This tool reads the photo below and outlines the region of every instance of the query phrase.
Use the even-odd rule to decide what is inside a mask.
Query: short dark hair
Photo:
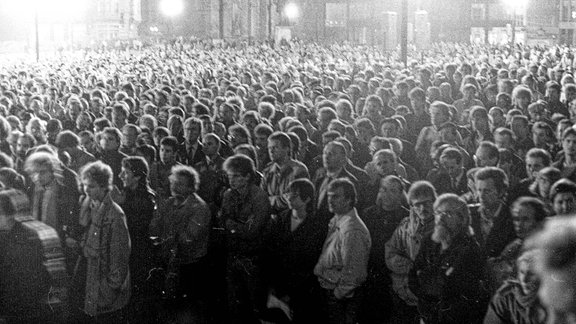
[[[413,183],[408,192],[408,199],[411,200],[416,198],[417,197],[429,197],[435,200],[437,198],[437,194],[434,186],[428,181],[417,181]]]
[[[236,154],[226,159],[224,163],[223,168],[226,172],[235,171],[245,176],[248,175],[253,176],[255,172],[255,166],[254,161],[250,158],[244,155],[240,154]]]
[[[500,193],[504,192],[509,186],[508,178],[506,174],[502,169],[495,167],[485,167],[480,169],[475,173],[474,178],[475,182],[488,180],[492,179],[496,187]]]
[[[357,202],[357,192],[354,183],[350,180],[346,178],[337,178],[329,183],[328,191],[333,191],[339,188],[343,188],[344,198],[348,199],[352,202],[350,207],[355,207]]]
[[[291,148],[291,140],[288,134],[281,132],[278,131],[273,133],[268,137],[268,141],[274,140],[275,141],[279,141],[283,148]]]
[[[74,147],[74,148],[80,145],[80,138],[73,132],[69,130],[66,130],[58,134],[56,141],[56,146],[61,149],[65,148]]]
[[[191,189],[191,193],[195,193],[198,189],[200,184],[200,177],[197,171],[192,167],[184,165],[174,165],[171,170],[171,175],[186,178],[188,183],[187,187]]]
[[[167,136],[163,138],[162,139],[160,143],[161,146],[168,146],[172,147],[175,152],[178,148],[179,146],[178,140],[173,136]]]

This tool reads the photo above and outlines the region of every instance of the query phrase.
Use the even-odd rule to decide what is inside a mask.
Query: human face
[[[511,128],[513,132],[516,136],[517,137],[521,139],[525,138],[528,134],[528,128],[524,121],[517,119],[516,119],[512,121]]]
[[[227,122],[232,121],[234,117],[234,111],[228,107],[224,106],[221,106],[219,112],[222,119]]]
[[[549,139],[548,135],[545,129],[539,128],[534,128],[532,134],[532,138],[534,143],[536,147],[543,147],[552,139]]]
[[[530,263],[526,261],[522,261],[518,266],[518,280],[522,289],[523,295],[531,295],[537,292],[539,287],[540,282],[538,277],[533,270]]]
[[[544,163],[542,159],[543,158],[536,157],[532,157],[528,156],[526,159],[526,167],[527,175],[528,175],[530,179],[535,179],[539,171],[545,167]]]
[[[103,200],[106,195],[108,191],[106,187],[103,187],[99,185],[96,181],[91,178],[87,177],[86,177],[82,179],[82,182],[84,190],[84,191],[89,198],[93,200],[99,201],[103,201]]]
[[[373,157],[373,162],[379,175],[384,176],[393,174],[396,170],[396,163],[393,156],[390,154],[383,154],[381,153]]]
[[[368,100],[370,101],[366,101],[364,109],[366,115],[371,116],[378,116],[380,112],[380,109],[377,103],[372,100]]]
[[[278,140],[268,140],[268,150],[271,161],[278,163],[281,163],[285,161],[288,157],[290,148],[288,147],[283,147],[282,143]]]
[[[383,123],[381,127],[382,136],[384,137],[391,138],[397,138],[398,136],[398,131],[397,126],[391,123]]]
[[[37,187],[38,186],[42,187],[48,185],[52,182],[54,178],[54,174],[52,170],[49,166],[44,165],[40,165],[40,166],[33,167],[29,173],[31,179]]]
[[[497,159],[496,157],[492,158],[490,158],[488,150],[482,147],[478,148],[474,157],[475,162],[477,167],[497,166]]]
[[[474,130],[478,130],[477,131],[482,133],[487,131],[489,128],[489,122],[487,118],[481,117],[476,116],[476,117],[471,118],[471,125]]]
[[[576,209],[576,197],[574,193],[565,192],[563,193],[559,193],[554,197],[553,204],[553,209],[556,215],[567,215],[573,213]]]
[[[441,110],[441,109],[433,105],[430,109],[431,121],[434,126],[437,127],[441,126],[443,124],[448,121],[448,116],[445,115]]]
[[[358,127],[358,138],[361,144],[368,145],[374,135],[371,130],[365,127]]]
[[[539,191],[538,195],[539,194],[541,198],[548,198],[552,184],[552,183],[549,178],[539,173],[536,179]]]
[[[231,171],[227,171],[227,175],[230,185],[231,188],[237,190],[242,190],[247,187],[250,177],[249,175],[243,175],[240,173],[236,171],[230,170]]]
[[[204,153],[208,156],[213,156],[218,153],[219,145],[218,147],[219,144],[217,139],[213,137],[205,137],[203,141],[203,149]]]
[[[491,207],[496,205],[501,197],[501,193],[496,186],[493,179],[488,179],[484,180],[479,180],[475,182],[475,190],[477,195],[479,199],[480,204],[485,207]]]
[[[266,149],[267,147],[268,140],[268,136],[267,136],[263,134],[255,134],[255,145],[260,149]]]
[[[122,141],[123,139],[123,145],[126,147],[133,147],[136,145],[137,135],[137,131],[133,129],[127,129],[123,131],[123,136]]]
[[[106,133],[101,134],[100,145],[103,151],[113,151],[118,149],[119,145],[119,143],[117,139],[114,135]]]
[[[186,140],[189,144],[193,144],[197,142],[199,137],[201,133],[201,125],[197,124],[189,123],[185,125],[184,132],[184,136]]]
[[[160,155],[160,160],[165,164],[171,164],[175,162],[176,155],[173,147],[168,145],[161,145],[160,148],[159,157]]]
[[[575,156],[576,154],[576,136],[574,135],[567,135],[562,141],[562,146],[565,154],[571,156]]]
[[[451,241],[458,233],[460,227],[462,227],[462,221],[450,207],[452,207],[445,203],[438,206],[434,211],[434,217],[435,223],[434,230],[432,236],[432,241],[439,243],[446,243]]]
[[[462,165],[457,163],[456,159],[451,159],[447,158],[444,156],[443,158],[442,156],[440,161],[443,168],[447,171],[450,176],[450,177],[455,178],[460,174],[462,166],[460,166]]]
[[[490,113],[491,119],[492,117],[493,127],[494,129],[505,126],[506,120],[505,116],[499,111],[497,110],[492,110]]]
[[[396,181],[382,179],[380,182],[380,187],[377,196],[377,200],[382,208],[387,211],[397,210],[402,204],[402,198],[404,193],[401,186]]]
[[[174,175],[170,175],[169,177],[171,196],[177,198],[181,198],[185,197],[190,193],[190,189],[189,187],[190,185],[185,177],[178,176]]]
[[[512,213],[512,218],[514,227],[517,237],[522,239],[526,238],[531,231],[535,228],[536,224],[535,210],[528,206],[522,205],[518,205],[513,208]]]
[[[427,220],[432,218],[434,214],[433,211],[433,206],[435,199],[432,197],[423,196],[421,197],[415,197],[410,200],[411,209],[413,210],[420,220]]]
[[[345,214],[352,208],[350,199],[345,198],[344,191],[343,187],[338,187],[328,192],[327,196],[328,198],[328,205],[329,211],[337,215],[341,215]]]
[[[323,151],[323,164],[326,169],[330,172],[334,172],[338,171],[342,166],[343,168],[345,161],[346,163],[346,158],[345,153],[341,147],[328,143],[325,147]]]
[[[139,176],[135,176],[133,172],[131,170],[127,169],[124,167],[122,167],[121,172],[119,176],[123,183],[125,187],[132,189],[136,189],[138,185],[140,178]]]
[[[29,140],[23,137],[22,137],[17,140],[16,151],[18,155],[22,158],[26,155],[27,152],[31,147],[32,146]]]

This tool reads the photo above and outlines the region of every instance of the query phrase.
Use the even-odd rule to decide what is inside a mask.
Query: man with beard
[[[465,201],[454,194],[444,194],[439,197],[434,205],[434,215],[435,221],[434,230],[431,236],[424,239],[423,243],[409,275],[410,288],[418,298],[418,310],[422,319],[426,323],[479,323],[485,310],[485,298],[481,288],[481,281],[484,277],[485,258],[474,236],[470,226],[470,214]]]
[[[417,299],[408,287],[408,274],[419,251],[423,239],[431,235],[434,223],[433,210],[433,205],[436,199],[436,192],[432,184],[426,181],[418,181],[411,186],[408,195],[408,199],[410,206],[410,210],[409,217],[404,218],[394,232],[392,236],[385,246],[385,250],[386,264],[389,270],[392,281],[393,297],[396,322],[407,323],[418,323],[416,306],[417,304]]]

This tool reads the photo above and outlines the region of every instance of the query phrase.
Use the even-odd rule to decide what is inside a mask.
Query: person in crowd
[[[366,285],[365,310],[365,321],[373,323],[382,322],[388,319],[391,312],[387,309],[376,307],[380,303],[391,303],[391,298],[388,294],[389,278],[388,272],[386,267],[385,248],[386,243],[390,238],[402,220],[409,216],[408,205],[405,190],[405,185],[403,180],[393,175],[389,175],[381,179],[376,200],[374,205],[365,209],[361,212],[360,216],[371,234],[372,244],[369,260],[368,269],[368,277]]]
[[[141,129],[137,126],[133,124],[126,124],[121,128],[122,132],[122,142],[119,151],[129,156],[134,156],[137,144],[137,138],[142,133]]]
[[[119,129],[112,127],[106,127],[101,133],[99,142],[101,150],[99,155],[95,157],[111,167],[113,174],[113,184],[122,189],[122,182],[119,176],[121,169],[122,160],[129,156],[119,151],[122,140],[122,134]]]
[[[553,215],[558,216],[566,216],[571,214],[576,211],[576,184],[570,180],[562,178],[553,184],[550,190],[550,198],[552,205]]]
[[[221,205],[222,194],[227,185],[226,175],[223,169],[224,159],[219,152],[222,143],[219,137],[213,133],[208,133],[203,136],[203,148],[205,155],[205,160],[197,163],[194,167],[199,172],[200,178],[200,185],[198,191],[198,195],[203,198],[206,203],[210,206],[213,216],[217,214],[217,212]]]
[[[408,275],[418,254],[422,242],[425,238],[430,236],[434,227],[433,205],[437,197],[435,189],[429,182],[423,181],[418,181],[411,186],[408,195],[408,201],[410,205],[410,215],[402,220],[388,241],[385,246],[385,252],[386,264],[389,270],[392,281],[393,300],[394,310],[393,318],[395,322],[402,323],[418,323],[417,299],[408,286]]]
[[[127,157],[122,162],[122,170],[119,176],[123,182],[123,192],[115,191],[111,193],[114,201],[119,204],[125,214],[130,237],[131,249],[129,266],[131,271],[132,293],[129,316],[142,322],[151,321],[153,317],[150,313],[150,309],[146,302],[146,280],[153,263],[152,256],[152,242],[150,241],[149,228],[156,206],[156,195],[150,186],[148,165],[143,157]]]
[[[181,147],[178,152],[179,158],[179,162],[185,165],[193,166],[197,163],[203,160],[205,156],[203,151],[203,147],[200,141],[200,136],[202,132],[202,122],[199,118],[191,117],[186,119],[183,126],[184,130],[184,134],[185,142]]]
[[[312,272],[322,250],[322,245],[326,236],[326,229],[315,214],[315,187],[309,179],[296,179],[290,183],[285,194],[288,208],[271,220],[271,237],[273,237],[269,255],[271,266],[271,287],[274,291],[274,295],[281,299],[287,299],[293,314],[293,323],[306,323],[312,321],[322,321],[322,313],[318,307],[322,305],[318,281]]]
[[[349,179],[335,179],[328,184],[327,191],[329,211],[335,215],[330,222],[327,236],[323,246],[322,252],[314,269],[314,273],[318,278],[320,285],[324,290],[326,311],[328,318],[326,323],[356,323],[363,295],[362,286],[367,277],[369,255],[371,246],[370,234],[364,223],[359,217],[355,206],[357,201],[355,185]]]
[[[166,199],[171,196],[169,177],[173,166],[183,165],[177,161],[177,157],[179,145],[175,137],[171,136],[166,136],[160,141],[159,160],[153,163],[150,167],[150,184],[152,188],[161,199]]]
[[[61,322],[65,320],[65,314],[67,310],[67,283],[68,277],[61,244],[57,233],[53,228],[38,220],[34,220],[30,215],[30,203],[27,196],[21,191],[14,189],[4,188],[0,192],[0,274],[0,321],[7,323],[26,323]],[[48,300],[46,296],[51,293],[53,298]]]
[[[462,155],[460,151],[455,148],[449,147],[444,149],[440,155],[439,164],[439,168],[435,168],[431,170],[426,179],[433,184],[439,194],[448,193],[453,193],[459,195],[463,195],[468,191],[468,187],[466,175],[466,169],[464,168]]]
[[[428,153],[431,148],[431,144],[435,141],[439,140],[439,132],[438,130],[442,125],[450,120],[450,111],[448,105],[438,101],[431,104],[430,111],[431,121],[432,125],[424,127],[420,132],[416,143],[415,150],[421,165],[425,169],[432,167],[432,162]]]
[[[174,165],[169,176],[171,194],[170,198],[160,203],[149,226],[151,235],[159,238],[162,247],[161,262],[168,270],[177,269],[179,280],[176,287],[165,287],[165,293],[170,294],[179,301],[186,303],[194,303],[199,310],[201,317],[204,307],[204,298],[207,292],[206,279],[208,274],[207,261],[208,246],[211,223],[211,213],[208,205],[196,193],[200,184],[199,174],[192,167],[181,165]]]
[[[424,238],[420,249],[410,272],[410,288],[418,299],[418,312],[425,323],[479,323],[485,310],[484,305],[486,297],[483,293],[481,283],[484,278],[485,257],[471,230],[471,219],[466,202],[454,194],[445,194],[438,197],[434,205],[434,215],[435,221],[434,230],[431,236]]]
[[[529,324],[533,323],[540,324],[546,323],[547,315],[546,309],[542,306],[538,293],[540,282],[535,268],[536,258],[536,251],[532,250],[528,250],[521,253],[515,262],[516,274],[515,278],[507,281],[501,286],[492,298],[483,322],[485,324],[522,323]]]
[[[80,172],[81,168],[85,165],[96,160],[94,156],[81,148],[80,143],[80,137],[71,131],[67,130],[60,133],[57,137],[55,143],[56,147],[60,150],[70,154],[71,160],[69,167],[71,169],[77,173]]]
[[[506,195],[508,187],[508,180],[506,174],[500,169],[493,167],[486,167],[478,170],[474,175],[475,191],[478,198],[479,204],[472,206],[470,211],[471,219],[470,224],[474,231],[476,238],[487,257],[497,257],[509,243],[514,240],[516,236],[510,212],[506,205]]]
[[[125,323],[127,320],[124,312],[131,295],[131,285],[129,263],[131,248],[130,238],[125,215],[119,205],[113,201],[110,194],[113,188],[113,174],[110,166],[100,161],[87,164],[83,169],[80,178],[86,195],[81,204],[80,219],[80,224],[86,228],[81,244],[84,259],[83,266],[77,266],[75,277],[80,278],[78,284],[84,286],[85,293],[82,299],[83,311],[88,316],[88,320],[100,323]]]
[[[227,263],[228,303],[231,323],[248,323],[256,320],[258,316],[255,311],[262,311],[264,304],[264,294],[261,276],[263,233],[269,222],[271,208],[267,195],[255,182],[255,175],[256,171],[253,160],[246,156],[238,154],[227,159],[224,163],[224,169],[228,177],[230,188],[224,192],[220,219],[227,234],[227,240],[228,258]]]
[[[268,137],[268,151],[272,162],[263,170],[263,175],[262,188],[268,195],[272,209],[272,214],[278,214],[287,208],[287,204],[284,195],[288,186],[293,180],[301,178],[309,178],[308,169],[302,162],[292,159],[291,156],[292,145],[289,136],[285,133],[279,132],[275,132]]]

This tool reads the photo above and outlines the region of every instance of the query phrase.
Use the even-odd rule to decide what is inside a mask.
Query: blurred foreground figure
[[[535,269],[540,278],[539,297],[542,303],[548,310],[548,323],[576,323],[576,219],[572,216],[569,217],[555,217],[547,222],[543,230],[526,241],[526,248],[536,248],[538,252],[535,261]]]
[[[58,235],[55,230],[44,223],[33,219],[30,214],[30,204],[26,194],[16,190],[6,190],[0,192],[0,323],[55,323],[63,321],[67,276],[64,257]]]

